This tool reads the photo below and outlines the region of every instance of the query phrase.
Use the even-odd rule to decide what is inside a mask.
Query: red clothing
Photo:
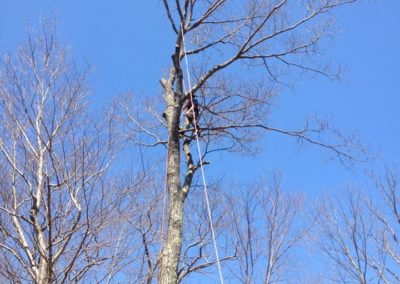
[[[190,124],[199,132],[200,129],[198,124],[199,116],[199,108],[198,101],[194,98],[190,99],[189,97],[188,99],[186,99],[182,107],[182,111],[184,112]],[[193,101],[193,105],[192,103]]]

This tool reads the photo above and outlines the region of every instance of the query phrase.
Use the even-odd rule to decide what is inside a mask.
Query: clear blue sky
[[[334,190],[350,181],[362,184],[365,178],[364,171],[369,168],[379,168],[383,161],[400,164],[400,100],[399,96],[400,68],[400,1],[395,0],[379,1],[361,1],[355,5],[338,10],[337,25],[339,32],[332,46],[327,47],[327,58],[348,67],[342,82],[332,82],[325,79],[301,80],[294,90],[284,90],[279,99],[272,118],[276,125],[295,126],[300,124],[307,114],[334,115],[337,127],[346,130],[358,130],[365,141],[381,152],[381,157],[373,163],[359,166],[352,171],[345,170],[338,162],[326,162],[327,154],[319,149],[307,146],[300,150],[293,141],[288,138],[269,134],[261,145],[262,150],[258,158],[246,158],[236,155],[215,160],[207,170],[209,175],[234,173],[238,179],[249,180],[262,173],[279,170],[283,173],[285,183],[289,188],[314,194],[322,189]],[[173,37],[165,16],[161,0],[132,1],[76,0],[63,1],[57,0],[0,0],[0,51],[11,50],[23,39],[25,24],[37,25],[39,16],[57,15],[59,36],[67,42],[74,57],[88,60],[93,67],[92,86],[95,100],[100,106],[122,92],[130,90],[140,95],[155,96],[160,95],[159,79],[168,67],[173,46]],[[225,170],[220,169],[225,162]]]

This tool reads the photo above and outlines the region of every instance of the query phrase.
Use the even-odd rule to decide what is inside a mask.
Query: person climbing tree
[[[193,94],[192,97],[188,97],[185,101],[182,107],[182,110],[188,120],[189,124],[193,126],[195,134],[199,135],[200,137],[200,128],[198,123],[199,119],[199,105],[197,100]]]

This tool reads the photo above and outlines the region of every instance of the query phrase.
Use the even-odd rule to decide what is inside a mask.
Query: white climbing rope
[[[224,284],[223,276],[221,267],[214,228],[208,194],[207,186],[203,164],[202,155],[199,139],[199,129],[197,129],[197,125],[196,121],[197,121],[196,115],[194,109],[192,111],[193,113],[194,127],[197,147],[200,164],[200,166],[202,177],[203,186],[207,210],[212,236],[217,265],[219,274],[220,282],[222,284]],[[182,48],[185,55],[184,57],[185,59],[187,77],[189,88],[189,92],[191,103],[192,108],[194,108],[191,80],[189,69],[188,57],[186,56],[186,52],[184,32],[184,28],[181,24],[182,44]]]

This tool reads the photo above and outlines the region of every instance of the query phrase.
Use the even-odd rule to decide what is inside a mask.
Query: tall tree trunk
[[[178,280],[178,267],[182,244],[184,206],[184,202],[188,192],[184,192],[181,181],[180,136],[180,120],[182,105],[185,98],[185,94],[183,86],[183,76],[181,63],[182,55],[182,47],[183,43],[182,32],[179,32],[176,41],[175,50],[172,56],[173,66],[170,71],[169,80],[160,80],[165,92],[167,108],[165,113],[168,127],[167,183],[168,191],[168,227],[167,238],[165,242],[161,257],[161,262],[158,280],[159,284],[175,284]]]
[[[181,108],[181,92],[176,92],[172,91],[172,84],[168,84],[167,101],[168,106],[166,112],[169,130],[167,174],[168,197],[168,227],[167,238],[165,242],[161,257],[161,263],[159,275],[159,283],[166,284],[172,284],[177,283],[177,273],[182,243],[183,219],[183,208],[185,196],[182,190],[180,172],[180,145],[179,128]]]

